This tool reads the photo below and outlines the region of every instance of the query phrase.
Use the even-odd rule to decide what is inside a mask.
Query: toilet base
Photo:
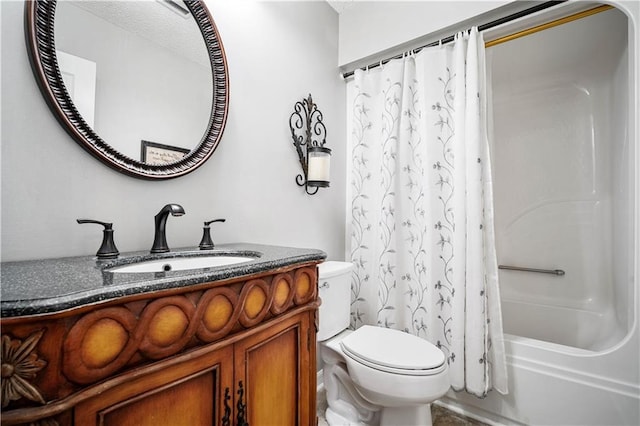
[[[325,413],[325,419],[329,425],[369,426],[377,425],[382,426],[432,426],[431,404],[407,407],[387,407],[382,410],[379,422],[375,421],[370,423],[366,423],[345,418],[328,407]]]
[[[431,408],[431,404],[422,404],[424,405],[399,407],[386,407],[381,410],[380,426],[396,426],[400,425],[423,426],[432,426]]]
[[[339,414],[335,412],[329,407],[325,410],[325,419],[328,425],[333,426],[341,426],[345,425],[352,426],[368,426],[366,423],[353,421],[352,419],[348,419]]]

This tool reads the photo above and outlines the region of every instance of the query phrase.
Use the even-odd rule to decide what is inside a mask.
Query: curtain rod
[[[496,20],[478,26],[478,31],[480,32],[517,19],[557,5],[565,2],[568,0],[554,0],[541,3],[532,7]],[[445,44],[451,42],[455,39],[455,35],[452,35],[439,40],[410,50],[414,54],[427,47],[437,46],[440,44]],[[375,68],[387,63],[392,60],[401,58],[407,53],[405,52],[364,67],[359,68],[364,71],[364,70]],[[353,76],[356,70],[342,73],[343,80],[352,76]]]
[[[590,9],[549,22],[520,31],[491,41],[485,42],[485,47],[490,47],[510,41],[548,29],[602,12],[614,8],[612,5],[602,5],[597,7]]]

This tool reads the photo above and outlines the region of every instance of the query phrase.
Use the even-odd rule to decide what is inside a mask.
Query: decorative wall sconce
[[[290,117],[290,126],[293,143],[296,149],[303,172],[296,176],[296,183],[300,186],[304,186],[307,194],[312,195],[317,193],[319,187],[329,187],[330,161],[331,149],[324,147],[326,140],[326,128],[323,122],[323,116],[309,94],[308,98],[297,102],[294,106],[294,111]],[[315,188],[310,193],[309,187]]]

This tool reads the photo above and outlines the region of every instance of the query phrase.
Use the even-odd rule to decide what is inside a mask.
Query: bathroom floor
[[[432,418],[433,426],[487,426],[486,424],[459,414],[437,405],[432,404]],[[324,417],[324,413],[327,407],[324,390],[320,390],[318,394],[317,410],[318,414],[318,426],[328,426],[328,425]]]
[[[487,426],[486,424],[479,421],[454,412],[440,406],[433,404],[432,407],[432,421],[434,426]]]

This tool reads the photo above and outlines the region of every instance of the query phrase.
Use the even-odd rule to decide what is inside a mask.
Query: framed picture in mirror
[[[172,146],[149,141],[141,140],[141,162],[150,165],[161,165],[170,164],[178,161],[185,157],[190,151],[189,149]]]

